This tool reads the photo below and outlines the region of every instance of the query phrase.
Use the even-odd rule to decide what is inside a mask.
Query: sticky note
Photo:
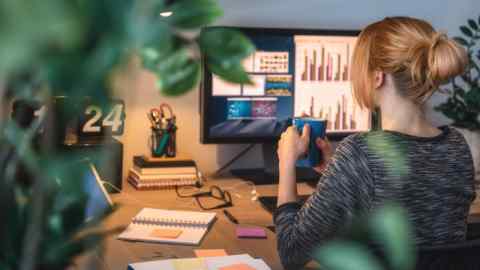
[[[194,250],[194,252],[197,257],[213,257],[228,256],[228,255],[224,249],[198,249]]]
[[[175,239],[179,237],[182,233],[184,231],[177,229],[154,229],[150,234],[150,236],[154,237],[163,238]]]
[[[192,259],[180,259],[172,260],[172,264],[173,264],[175,270],[208,270],[208,269],[203,258],[194,258]]]
[[[237,227],[236,230],[236,234],[238,238],[267,238],[267,235],[264,229],[259,227]]]
[[[220,270],[256,270],[256,269],[246,264],[234,264],[233,265],[225,266],[218,269]]]

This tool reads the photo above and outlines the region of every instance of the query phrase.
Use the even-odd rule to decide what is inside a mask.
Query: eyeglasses
[[[210,210],[222,208],[227,207],[232,207],[233,205],[231,194],[227,191],[222,190],[219,186],[212,185],[208,191],[201,191],[189,194],[181,193],[177,185],[175,189],[178,197],[183,198],[194,198],[201,209],[206,210]],[[212,198],[216,200],[222,201],[222,203],[215,205],[213,205],[206,200],[200,198]]]

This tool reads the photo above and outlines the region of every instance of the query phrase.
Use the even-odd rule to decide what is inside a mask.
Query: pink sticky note
[[[264,229],[263,228],[255,227],[237,227],[236,230],[236,234],[238,238],[267,238],[267,235]]]

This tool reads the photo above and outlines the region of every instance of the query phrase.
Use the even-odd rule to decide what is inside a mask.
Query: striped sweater
[[[303,205],[296,203],[287,203],[279,207],[273,216],[277,231],[277,247],[282,264],[288,269],[294,269],[309,261],[313,250],[335,236],[352,221],[354,216],[368,213],[388,201],[393,201],[401,205],[407,210],[411,224],[415,230],[415,240],[418,245],[431,245],[448,243],[465,240],[466,234],[466,220],[470,206],[475,197],[473,161],[468,146],[460,133],[452,128],[444,127],[440,135],[428,138],[412,136],[391,131],[376,131],[351,135],[341,142],[319,182],[315,191]]]

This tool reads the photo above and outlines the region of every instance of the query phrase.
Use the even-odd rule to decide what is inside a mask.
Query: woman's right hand
[[[328,164],[329,161],[333,155],[333,149],[331,144],[328,140],[327,138],[323,139],[319,138],[316,139],[316,145],[320,152],[321,151],[322,158],[319,164],[313,168],[315,171],[321,174]]]

